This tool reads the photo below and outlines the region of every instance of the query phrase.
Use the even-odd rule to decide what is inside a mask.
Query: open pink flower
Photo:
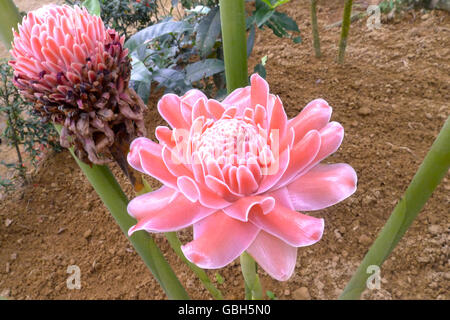
[[[324,228],[324,220],[296,212],[322,209],[337,203],[354,193],[357,180],[355,171],[348,164],[319,164],[322,160],[337,150],[343,138],[344,130],[339,123],[329,122],[332,110],[325,100],[319,99],[312,101],[295,118],[288,120],[280,98],[270,93],[267,82],[256,74],[251,77],[251,86],[235,90],[222,103],[208,98],[199,90],[191,90],[181,97],[171,94],[164,95],[158,105],[159,112],[172,128],[160,126],[155,129],[159,144],[145,138],[139,138],[133,141],[128,159],[131,166],[161,181],[165,185],[158,190],[137,197],[129,203],[128,212],[139,222],[129,230],[130,234],[138,230],[153,232],[175,231],[193,225],[194,239],[181,248],[189,260],[201,267],[211,269],[223,267],[246,251],[275,279],[286,280],[291,276],[295,267],[298,247],[315,244],[321,238]]]

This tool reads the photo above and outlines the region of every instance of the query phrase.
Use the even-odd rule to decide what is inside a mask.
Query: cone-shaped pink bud
[[[63,146],[74,146],[77,155],[83,162],[101,164],[108,162],[112,159],[111,149],[120,137],[120,144],[128,143],[137,136],[145,135],[143,112],[146,107],[134,90],[128,87],[131,67],[127,49],[123,48],[124,40],[115,30],[106,28],[100,17],[90,15],[85,8],[51,5],[47,5],[39,9],[28,13],[15,33],[11,53],[13,57],[9,64],[14,68],[14,83],[28,100],[34,102],[36,111],[45,119],[63,125],[61,140]]]

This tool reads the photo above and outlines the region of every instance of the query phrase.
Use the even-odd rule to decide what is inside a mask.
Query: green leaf
[[[219,284],[223,284],[225,280],[224,279],[217,271],[215,274],[216,279]]]
[[[255,11],[254,14],[254,18],[256,23],[259,29],[261,27],[271,18],[275,11],[267,8],[268,7],[261,7]]]
[[[215,7],[205,16],[197,26],[195,31],[197,32],[196,37],[196,46],[198,47],[201,57],[205,57],[209,56],[219,35],[221,31],[220,16],[219,7]]]
[[[252,24],[250,28],[249,37],[248,35],[247,44],[247,58],[249,57],[252,51],[254,46],[255,34],[256,29],[254,24]]]
[[[289,31],[300,32],[300,31],[296,22],[292,18],[285,14],[280,12],[275,11],[273,15],[270,20],[274,23],[278,24],[280,26],[284,29]]]
[[[148,84],[150,84],[152,80],[152,75],[150,71],[148,69],[143,62],[133,55],[132,58],[131,64],[132,66],[132,70],[130,79],[131,81],[140,82],[144,82]]]
[[[149,84],[145,82],[138,82],[136,86],[136,92],[147,105],[148,101],[148,100],[150,96],[150,84]]]
[[[216,59],[207,59],[205,60],[199,61],[192,64],[186,65],[186,78],[192,83],[213,75],[224,71],[224,64],[222,60]]]
[[[303,42],[302,41],[302,40],[301,36],[297,36],[297,37],[292,38],[293,42],[298,44],[299,43]]]
[[[152,25],[138,32],[132,36],[126,41],[125,46],[127,48],[132,52],[137,48],[148,43],[153,40],[164,35],[171,34],[178,34],[183,33],[188,31],[192,31],[193,27],[189,23],[182,21],[167,21]]]
[[[265,66],[267,61],[268,57],[266,54],[261,60],[261,64],[264,66]]]
[[[271,300],[277,300],[276,296],[275,295],[272,291],[267,290],[266,293],[267,297]]]
[[[282,0],[276,1],[273,5],[271,0],[260,0],[263,1],[269,8],[274,9],[277,7],[290,1],[291,0]]]
[[[257,64],[254,68],[254,72],[259,74],[261,77],[265,79],[266,77],[266,70],[264,66],[265,65],[259,64]]]
[[[98,16],[100,16],[101,12],[101,9],[100,4],[98,0],[85,0],[82,4],[82,6],[86,8],[90,14]]]

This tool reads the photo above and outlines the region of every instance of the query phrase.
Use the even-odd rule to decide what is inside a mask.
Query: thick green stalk
[[[128,199],[124,193],[108,167],[96,165],[89,166],[78,159],[70,147],[70,152],[89,181],[120,227],[122,231],[132,244],[136,251],[156,278],[167,295],[169,299],[184,300],[189,298],[189,297],[173,271],[149,234],[144,231],[135,232],[130,238],[127,231],[137,222],[127,212]],[[61,126],[55,125],[59,133]]]
[[[224,300],[222,293],[213,284],[208,276],[205,271],[189,261],[185,256],[181,249],[182,244],[177,235],[176,232],[166,232],[165,235],[170,245],[175,252],[181,260],[185,262],[188,266],[198,277],[205,287],[216,300]],[[152,191],[151,187],[145,179],[143,179],[144,188],[140,192],[136,193],[139,195],[150,192]]]
[[[247,300],[259,300],[263,299],[262,287],[260,283],[259,278],[257,274],[257,267],[256,263],[252,257],[248,253],[244,252],[240,257],[241,268],[245,282],[245,286],[246,290],[245,294]]]
[[[450,117],[449,117],[418,170],[402,198],[395,208],[379,235],[371,247],[357,270],[339,298],[340,299],[359,299],[361,293],[365,290],[367,278],[371,275],[367,273],[369,266],[374,265],[380,267],[398,243],[433,192],[450,168]]]
[[[7,49],[11,49],[11,42],[13,41],[13,37],[12,28],[17,29],[17,26],[21,19],[19,12],[17,8],[12,0],[0,0],[0,39],[5,45]]]
[[[313,44],[315,52],[315,56],[319,58],[321,57],[320,40],[318,28],[317,15],[316,11],[317,12],[316,8],[317,4],[317,0],[311,0],[311,18],[312,26],[313,40]]]
[[[226,80],[228,94],[237,88],[246,86],[248,82],[247,65],[245,12],[245,0],[220,0],[220,13],[224,55]]]
[[[341,35],[339,45],[339,50],[338,55],[337,62],[341,64],[344,62],[344,59],[348,36],[351,20],[350,18],[351,14],[353,0],[346,0],[344,8],[343,19],[342,24]]]

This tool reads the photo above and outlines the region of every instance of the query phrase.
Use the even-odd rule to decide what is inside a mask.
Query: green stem
[[[216,300],[223,300],[224,298],[220,290],[215,287],[208,276],[205,271],[189,261],[184,255],[181,249],[182,244],[177,235],[176,232],[166,232],[165,235],[175,253],[179,256],[197,276],[203,284],[204,286]]]
[[[176,232],[166,232],[165,235],[170,245],[175,252],[181,260],[185,262],[188,266],[197,276],[206,288],[216,300],[222,300],[224,299],[222,294],[213,284],[209,278],[205,271],[189,261],[185,256],[181,249],[182,244],[177,235]],[[145,179],[143,179],[144,188],[140,192],[136,193],[139,195],[150,192],[153,190]]]
[[[313,40],[313,44],[315,51],[315,55],[317,58],[321,58],[320,40],[318,28],[317,15],[316,11],[317,12],[316,8],[317,4],[317,0],[311,0],[311,16],[312,26]]]
[[[11,47],[11,43],[13,40],[13,35],[12,30],[13,28],[17,29],[17,26],[21,19],[19,12],[17,8],[12,0],[0,0],[0,39],[5,45],[9,50]]]
[[[220,0],[220,13],[224,55],[226,80],[228,94],[237,88],[246,86],[248,82],[247,66],[245,12],[245,0]]]
[[[348,35],[351,21],[350,17],[351,15],[352,5],[353,1],[351,0],[346,0],[344,8],[343,19],[342,24],[341,35],[339,45],[339,49],[337,61],[341,65],[344,61],[345,52],[346,48]]]
[[[69,150],[77,163],[118,224],[125,235],[130,241],[137,252],[158,281],[163,289],[166,293],[169,299],[184,300],[189,299],[189,297],[170,266],[153,240],[147,232],[143,231],[136,232],[129,238],[128,231],[136,222],[127,212],[128,199],[117,182],[110,170],[105,166],[93,165],[91,166],[84,163],[78,159],[71,148]],[[54,125],[59,133],[61,129],[59,125]]]
[[[449,117],[411,182],[402,198],[395,208],[379,235],[364,258],[361,264],[344,290],[339,299],[358,299],[366,287],[366,283],[367,279],[370,275],[367,268],[372,265],[380,267],[398,243],[433,192],[450,168],[450,117]]]
[[[245,290],[246,288],[245,296],[247,300],[259,300],[263,299],[262,287],[260,283],[259,278],[257,274],[257,265],[254,260],[248,253],[244,252],[240,257],[241,268],[245,282]]]

